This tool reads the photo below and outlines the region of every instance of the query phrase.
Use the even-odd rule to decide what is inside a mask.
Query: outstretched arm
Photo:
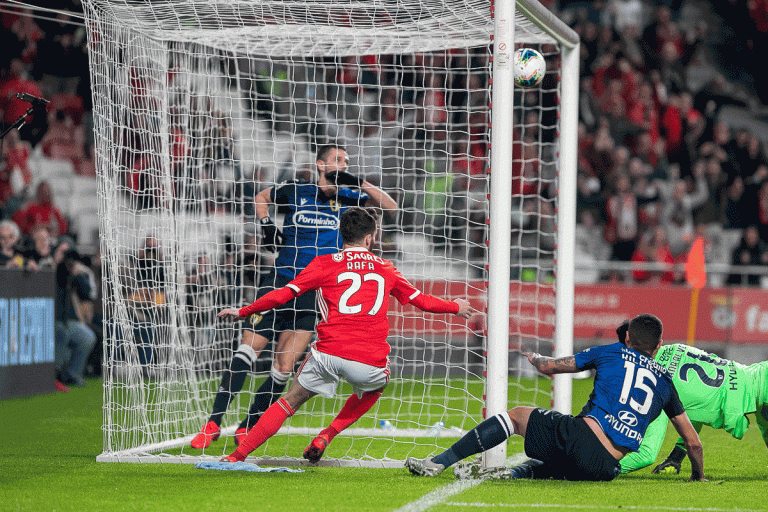
[[[435,313],[453,313],[466,319],[470,318],[471,314],[475,310],[470,306],[468,301],[459,298],[453,301],[446,300],[426,294],[420,293],[409,302],[423,311]]]
[[[523,353],[528,359],[530,363],[534,366],[542,373],[546,375],[550,375],[564,373],[576,373],[582,370],[576,365],[575,356],[574,355],[556,359],[554,358],[543,356],[537,353]]]
[[[690,421],[686,413],[682,413],[669,419],[678,433],[683,438],[688,455],[692,465],[692,473],[689,481],[706,481],[704,477],[703,462],[703,448],[701,442],[697,433]]]
[[[672,473],[679,474],[682,462],[686,458],[687,453],[684,440],[679,437],[673,449],[665,460],[653,469],[652,473]],[[703,423],[690,421],[697,434],[700,433]]]
[[[235,308],[228,308],[221,311],[217,315],[219,318],[230,319],[234,321],[245,319],[252,314],[267,311],[283,304],[296,297],[296,291],[288,286],[272,291],[264,295],[248,306],[239,309]]]

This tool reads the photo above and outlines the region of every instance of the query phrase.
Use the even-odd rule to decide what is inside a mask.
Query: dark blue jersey
[[[275,187],[271,193],[271,200],[278,206],[278,212],[285,215],[283,225],[284,242],[275,261],[276,274],[292,279],[318,255],[337,253],[343,245],[339,230],[340,216],[350,206],[364,206],[369,196],[361,191],[339,187],[337,197],[328,197],[313,183],[297,180]]]
[[[670,377],[666,370],[650,357],[618,343],[587,349],[575,355],[576,365],[582,370],[595,369],[594,388],[589,400],[579,415],[592,417],[598,422],[605,433],[615,444],[636,452],[644,436],[647,427],[663,410],[670,418],[685,412]]]

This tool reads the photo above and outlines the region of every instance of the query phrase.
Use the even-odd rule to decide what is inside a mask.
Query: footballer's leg
[[[478,461],[470,463],[461,463],[457,464],[454,470],[454,475],[459,479],[491,479],[496,480],[519,479],[548,478],[548,476],[540,476],[539,473],[545,466],[543,462],[535,459],[530,459],[514,467],[482,467]],[[534,477],[533,468],[538,468],[536,476]]]
[[[687,457],[687,451],[684,442],[682,438],[679,437],[673,449],[665,460],[651,471],[652,474],[679,474],[683,460]],[[700,433],[704,423],[698,422],[691,422],[697,434]],[[630,453],[625,459],[631,454]]]
[[[268,342],[267,338],[250,330],[243,330],[241,343],[233,355],[229,368],[224,371],[220,385],[213,403],[212,412],[208,422],[202,427],[201,431],[190,443],[193,448],[200,449],[206,448],[220,436],[220,428],[223,416],[234,397],[242,388],[249,372],[258,355]]]
[[[313,335],[311,331],[298,330],[300,331],[285,331],[281,333],[275,350],[275,357],[270,373],[256,392],[248,413],[239,426],[235,434],[235,442],[237,445],[242,438],[256,423],[265,410],[274,403],[283,392],[297,362],[305,351]]]
[[[350,426],[366,413],[376,402],[380,397],[385,388],[362,393],[360,397],[355,393],[346,401],[344,406],[340,412],[327,428],[321,431],[312,441],[303,453],[303,457],[313,463],[317,462],[321,459],[325,449],[335,437],[342,431]]]
[[[505,413],[498,414],[487,419],[471,430],[444,452],[430,459],[431,463],[447,468],[459,461],[475,454],[483,452],[504,442],[513,434],[518,434],[524,437],[528,418],[534,407],[517,407]],[[406,465],[412,473],[424,476],[438,476],[442,470],[435,473],[428,468],[424,471],[420,471],[422,467],[426,467],[425,461],[420,461],[410,458],[406,460]]]
[[[296,378],[319,393],[326,386],[325,394],[333,393],[336,381],[341,376],[352,385],[353,393],[331,424],[316,437],[304,451],[303,457],[313,463],[318,463],[326,448],[336,435],[350,426],[369,410],[380,397],[390,380],[390,368],[388,358],[383,368],[322,353],[311,353],[298,373]],[[320,359],[321,364],[316,364],[316,358]],[[328,390],[329,385],[334,386]]]
[[[238,448],[230,455],[221,459],[222,462],[237,462],[244,461],[247,456],[277,432],[288,417],[292,416],[298,408],[318,393],[306,389],[299,384],[298,380],[294,380],[288,392],[267,409],[254,426],[240,442]]]

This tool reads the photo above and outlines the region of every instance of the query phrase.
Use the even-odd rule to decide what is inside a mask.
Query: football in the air
[[[546,65],[544,57],[536,50],[529,48],[521,48],[516,51],[513,58],[513,69],[515,82],[518,86],[527,88],[537,86],[542,80],[546,70]]]

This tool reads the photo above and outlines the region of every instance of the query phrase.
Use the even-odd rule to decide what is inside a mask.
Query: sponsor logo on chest
[[[339,228],[339,220],[336,216],[326,213],[314,211],[296,211],[292,217],[293,223],[298,227],[305,227],[336,230]]]

